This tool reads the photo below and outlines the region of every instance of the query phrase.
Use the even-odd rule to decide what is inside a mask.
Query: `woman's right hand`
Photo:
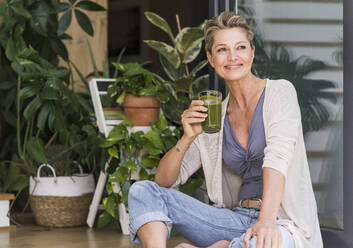
[[[207,108],[203,106],[204,102],[200,100],[193,100],[190,105],[189,108],[185,110],[181,116],[182,118],[181,120],[183,125],[184,135],[188,137],[193,139],[197,137],[197,135],[201,134],[203,130],[202,131],[202,127],[201,123],[206,120],[207,114]]]

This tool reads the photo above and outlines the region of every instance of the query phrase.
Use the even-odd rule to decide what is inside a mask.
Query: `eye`
[[[236,48],[239,50],[243,50],[247,48],[245,45],[241,45]]]
[[[226,48],[222,47],[218,49],[217,48],[217,53],[226,51]]]

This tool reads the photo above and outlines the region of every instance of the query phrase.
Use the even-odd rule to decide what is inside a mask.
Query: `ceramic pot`
[[[126,94],[126,96],[123,104],[124,112],[125,116],[132,122],[134,126],[150,126],[152,123],[157,121],[159,116],[161,104],[156,97],[148,96],[136,97],[131,94]]]

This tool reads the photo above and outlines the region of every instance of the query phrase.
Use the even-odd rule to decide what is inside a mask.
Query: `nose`
[[[237,52],[233,49],[231,50],[230,51],[228,55],[228,60],[230,61],[234,61],[237,57]]]

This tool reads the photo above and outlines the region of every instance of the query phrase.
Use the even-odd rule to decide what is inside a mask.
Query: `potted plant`
[[[59,69],[42,59],[34,49],[24,48],[18,54],[14,63],[22,59],[27,63],[18,65],[19,78],[18,83],[21,89],[18,93],[17,121],[21,122],[21,103],[28,101],[28,105],[24,109],[24,119],[27,127],[23,137],[24,145],[18,147],[19,158],[30,177],[30,203],[38,225],[59,227],[80,225],[85,224],[89,206],[94,190],[94,179],[91,169],[98,168],[89,163],[98,155],[97,149],[100,139],[91,139],[99,134],[97,129],[88,125],[90,108],[87,96],[75,93],[69,88],[67,83],[69,71],[65,69]],[[46,166],[53,170],[49,177],[41,177],[40,172],[43,164],[51,163]],[[81,169],[81,175],[74,174],[78,169],[76,163],[80,163],[89,174],[84,174]],[[17,144],[21,144],[22,139],[19,124],[18,127]],[[56,87],[48,87],[49,82]],[[69,190],[63,190],[70,184]],[[35,136],[33,131],[38,130]]]
[[[123,106],[125,116],[130,120],[131,120],[134,126],[148,126],[152,123],[158,120],[161,103],[168,101],[168,96],[166,90],[162,84],[156,80],[153,73],[143,67],[143,64],[135,63],[128,63],[124,64],[120,63],[113,63],[113,64],[120,74],[116,79],[117,80],[108,87],[108,93],[110,97],[117,98],[117,102]]]
[[[6,0],[1,3],[0,13],[1,17],[0,26],[0,47],[1,79],[5,81],[5,87],[1,87],[1,96],[8,95],[8,97],[1,97],[1,111],[6,121],[10,136],[5,137],[7,142],[15,137],[15,141],[9,147],[19,155],[12,157],[5,155],[8,160],[3,162],[12,169],[16,163],[22,175],[27,175],[27,180],[17,180],[22,183],[21,188],[28,186],[28,176],[34,177],[37,173],[39,166],[44,163],[48,163],[51,159],[48,153],[51,148],[60,143],[62,149],[55,156],[63,154],[68,157],[70,162],[63,167],[51,162],[57,169],[56,174],[67,175],[71,176],[73,171],[77,171],[77,165],[71,162],[79,159],[84,172],[92,172],[90,168],[100,168],[90,164],[89,168],[79,156],[86,156],[88,162],[96,153],[91,147],[98,147],[100,141],[96,141],[97,146],[92,146],[93,139],[89,139],[88,129],[79,129],[80,137],[80,142],[75,144],[70,141],[77,135],[78,130],[74,130],[72,124],[76,123],[81,127],[86,127],[82,123],[89,124],[88,113],[92,111],[87,94],[73,92],[70,87],[71,81],[71,70],[57,67],[59,55],[68,62],[68,54],[62,39],[71,39],[65,32],[71,22],[73,13],[84,31],[93,36],[93,29],[88,17],[80,9],[95,11],[105,10],[99,5],[90,1],[73,1],[62,3],[58,1],[12,1]],[[86,150],[75,150],[74,147],[83,147],[86,142]],[[5,152],[3,148],[0,154],[10,153],[11,149]],[[58,16],[59,12],[64,12],[59,20]],[[71,119],[73,113],[75,117]]]
[[[199,56],[204,38],[203,31],[204,23],[196,27],[187,27],[181,28],[179,20],[177,15],[178,32],[176,36],[173,34],[169,25],[162,17],[152,12],[145,12],[145,16],[147,20],[164,32],[167,33],[170,39],[170,44],[161,41],[151,40],[143,40],[149,47],[158,52],[161,66],[165,75],[155,75],[158,81],[162,82],[168,90],[169,99],[168,104],[164,104],[162,108],[168,120],[178,125],[182,125],[180,117],[183,112],[189,105],[191,101],[197,93],[209,88],[209,74],[199,75],[201,70],[207,66],[208,60],[201,60],[193,69],[189,68],[190,64]]]
[[[161,114],[158,120],[148,128],[140,128],[132,126],[132,122],[126,119],[120,124],[114,127],[101,145],[102,147],[106,148],[110,156],[113,158],[106,172],[110,175],[106,186],[108,195],[103,200],[103,204],[105,211],[99,216],[98,223],[99,227],[106,225],[113,219],[120,219],[120,223],[123,233],[128,234],[128,226],[127,199],[129,189],[133,182],[139,180],[153,180],[156,168],[162,156],[171,148],[176,144],[178,138],[180,138],[180,131],[168,125],[166,118]]]

